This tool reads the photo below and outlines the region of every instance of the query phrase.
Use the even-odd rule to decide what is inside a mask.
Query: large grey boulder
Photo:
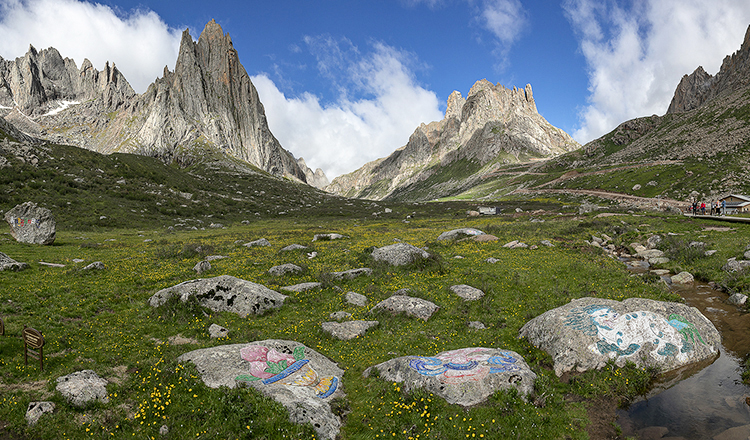
[[[371,255],[377,261],[382,261],[394,266],[401,266],[409,264],[419,258],[428,258],[430,254],[426,251],[410,244],[401,242],[375,249]]]
[[[274,276],[282,276],[288,274],[297,274],[302,272],[302,268],[294,264],[290,263],[279,265],[273,267],[269,269],[268,273]]]
[[[470,406],[482,403],[496,391],[514,388],[524,397],[533,391],[536,375],[528,366],[522,357],[515,352],[493,348],[473,347],[439,353],[434,356],[405,356],[387,361],[369,368],[363,373],[366,378],[376,368],[380,378],[392,382],[403,383],[406,391],[421,388],[441,397],[451,404]]]
[[[727,260],[727,263],[721,269],[728,272],[734,272],[743,271],[749,267],[750,267],[750,260],[738,260],[735,258],[731,258]]]
[[[578,299],[536,317],[521,328],[520,336],[525,337],[534,345],[550,354],[554,361],[554,372],[559,376],[568,371],[582,371],[601,368],[612,358],[619,367],[630,361],[641,367],[653,366],[664,372],[716,357],[721,343],[721,336],[712,323],[695,308],[683,304],[638,298],[631,298],[621,302],[590,297]]]
[[[426,321],[431,317],[433,313],[439,309],[439,306],[429,301],[419,298],[412,297],[404,295],[394,295],[390,297],[374,306],[370,311],[385,310],[393,314],[404,313],[410,316],[416,317]]]
[[[358,269],[353,269],[345,271],[337,272],[332,272],[331,274],[335,280],[350,280],[356,278],[360,276],[368,276],[372,275],[372,269],[368,268],[356,268]]]
[[[291,421],[300,424],[310,423],[321,437],[332,440],[338,435],[342,421],[331,411],[330,401],[337,397],[345,397],[341,384],[343,372],[337,365],[322,355],[298,342],[285,340],[264,340],[245,344],[234,344],[196,350],[183,354],[178,358],[178,362],[192,362],[206,385],[211,388],[249,386],[274,399],[286,407]]]
[[[480,230],[473,228],[460,228],[449,231],[444,232],[439,235],[437,239],[438,241],[453,240],[464,238],[477,236],[486,234]]]
[[[363,335],[369,329],[378,325],[379,321],[354,320],[356,321],[336,322],[325,322],[321,324],[323,330],[332,336],[341,340],[350,340]]]
[[[5,253],[0,252],[0,271],[10,270],[11,271],[20,271],[28,268],[30,266],[26,263],[22,263],[15,260],[9,257]]]
[[[191,296],[195,297],[200,304],[217,312],[226,311],[238,314],[243,318],[250,314],[261,314],[268,310],[281,307],[287,297],[262,285],[254,283],[227,275],[223,275],[214,278],[190,280],[156,292],[149,300],[149,304],[153,307],[160,306],[173,296],[178,296],[182,302],[186,302]]]
[[[466,301],[471,301],[480,299],[486,294],[481,290],[465,284],[459,285],[454,285],[450,287],[451,291]]]
[[[92,402],[97,401],[104,403],[108,403],[108,394],[106,388],[108,381],[98,376],[93,370],[82,370],[56,379],[57,384],[55,389],[72,405],[78,407],[83,407]]]
[[[30,244],[49,245],[54,243],[56,232],[56,223],[50,210],[42,207],[38,207],[34,202],[26,202],[18,205],[4,214],[5,221],[10,225],[12,237],[18,242]]]

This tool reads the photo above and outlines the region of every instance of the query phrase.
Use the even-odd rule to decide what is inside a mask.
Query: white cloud
[[[481,6],[481,20],[485,28],[491,32],[504,47],[508,47],[514,43],[527,25],[527,13],[519,0],[484,0]]]
[[[573,134],[580,143],[585,143],[610,131],[623,122],[632,118],[665,113],[681,77],[692,72],[701,64],[710,75],[717,72],[724,57],[739,49],[750,19],[750,2],[731,0],[646,0],[638,2],[627,2],[591,0],[566,0],[563,4],[567,17],[579,37],[581,50],[588,64],[589,90],[588,104],[580,110],[581,128]],[[619,3],[628,3],[627,8]]]
[[[405,145],[409,137],[420,123],[443,119],[444,114],[439,110],[439,101],[435,94],[417,84],[407,64],[414,54],[407,54],[380,43],[374,44],[372,53],[360,58],[353,64],[345,66],[341,63],[352,53],[351,48],[342,51],[333,47],[328,40],[324,40],[330,57],[318,57],[321,71],[332,77],[348,76],[351,81],[346,87],[358,87],[365,98],[353,99],[343,90],[335,104],[322,104],[320,98],[308,93],[295,97],[286,97],[265,74],[252,77],[264,106],[270,128],[284,147],[298,157],[303,157],[310,168],[322,168],[330,179],[358,168],[365,163],[390,154],[398,147]],[[341,67],[345,71],[336,73]]]
[[[26,54],[30,43],[38,50],[54,47],[65,57],[74,59],[79,67],[86,57],[101,71],[106,61],[114,62],[137,92],[142,93],[152,81],[161,75],[165,66],[173,67],[178,55],[181,31],[167,26],[155,12],[146,10],[135,10],[125,14],[119,14],[108,6],[79,0],[0,0],[0,56],[11,60]]]

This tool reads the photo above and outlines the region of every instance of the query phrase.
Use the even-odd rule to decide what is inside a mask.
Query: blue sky
[[[724,57],[739,49],[750,21],[750,3],[746,0],[526,0],[359,0],[220,1],[38,0],[0,0],[0,56],[9,60],[24,54],[31,43],[38,49],[53,46],[80,64],[87,57],[101,70],[106,60],[113,61],[139,93],[161,74],[165,65],[173,69],[181,32],[187,27],[196,40],[207,21],[215,19],[232,38],[242,63],[258,89],[273,133],[296,157],[304,157],[311,168],[321,167],[330,178],[353,170],[404,145],[418,124],[441,119],[448,95],[456,89],[465,96],[476,81],[484,78],[511,88],[532,85],[538,110],[547,120],[584,143],[606,133],[629,118],[664,113],[681,76],[701,65],[711,74],[716,74]]]

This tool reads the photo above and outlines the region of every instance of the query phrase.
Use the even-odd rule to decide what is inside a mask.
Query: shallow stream
[[[688,305],[698,308],[705,316],[711,320],[722,335],[723,342],[719,357],[711,364],[669,387],[672,382],[661,386],[667,390],[659,391],[659,386],[653,391],[658,393],[644,400],[631,404],[628,410],[620,410],[618,423],[626,436],[640,435],[641,439],[658,438],[710,439],[732,428],[744,426],[741,430],[746,433],[740,438],[746,438],[750,433],[750,388],[742,383],[740,363],[750,352],[750,314],[740,312],[737,307],[726,302],[727,295],[697,281],[692,287],[673,286],[673,291],[681,295]]]

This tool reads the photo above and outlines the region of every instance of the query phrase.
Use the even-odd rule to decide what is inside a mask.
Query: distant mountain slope
[[[183,33],[178,59],[173,73],[165,68],[163,77],[156,80],[143,95],[137,95],[115,67],[107,64],[104,72],[97,72],[86,59],[79,71],[72,60],[63,58],[52,48],[38,52],[32,47],[26,55],[13,61],[0,61],[0,114],[26,133],[58,143],[72,144],[103,153],[130,152],[158,157],[166,162],[190,163],[208,152],[222,153],[247,162],[273,174],[287,176],[306,182],[305,173],[291,154],[283,149],[268,127],[262,103],[232,44],[231,39],[213,19],[206,25],[197,42],[193,41],[187,30]]]
[[[368,163],[358,170],[336,178],[326,189],[337,194],[371,199],[428,200],[457,193],[477,183],[484,174],[491,173],[504,164],[523,162],[562,154],[580,147],[569,135],[551,125],[538,113],[530,84],[524,89],[510,89],[482,80],[474,84],[465,100],[457,90],[449,96],[445,119],[422,125],[415,130],[406,145],[387,157]]]

